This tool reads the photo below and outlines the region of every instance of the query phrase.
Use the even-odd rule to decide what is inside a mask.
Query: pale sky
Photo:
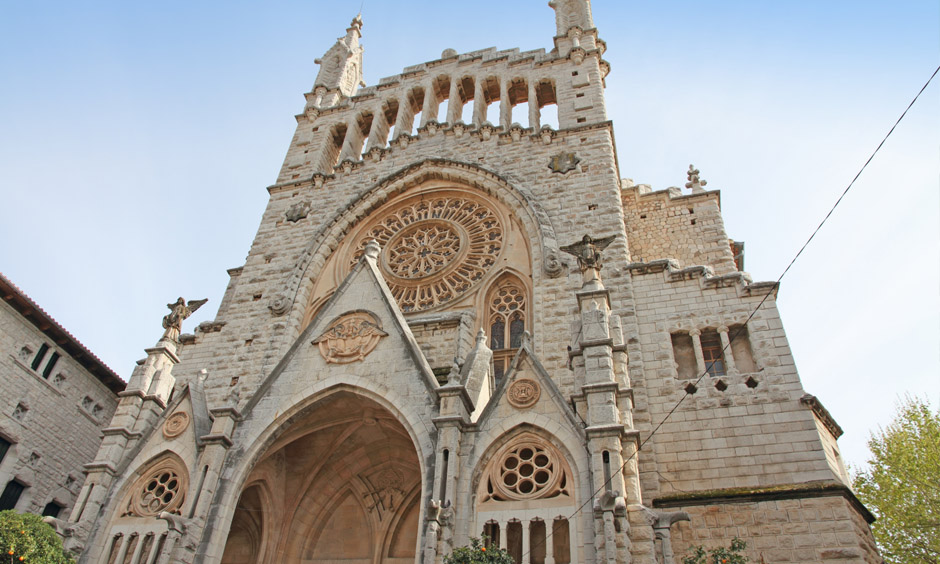
[[[225,270],[243,264],[275,178],[318,68],[314,63],[344,31],[361,2],[49,2],[0,1],[0,270],[125,379],[159,335],[167,304],[179,296],[211,299],[183,328],[189,332],[201,321],[213,318],[228,279]],[[684,185],[687,166],[694,162],[711,189],[719,190],[728,235],[746,243],[746,268],[756,280],[775,280],[940,61],[940,5],[935,0],[738,2],[600,0],[593,4],[595,23],[608,46],[607,110],[614,124],[621,175],[660,189]],[[890,421],[897,398],[910,393],[940,404],[940,83],[930,86],[781,285],[778,304],[805,389],[819,397],[846,432],[840,441],[845,460],[857,466],[866,460],[868,433]],[[555,20],[545,1],[399,2],[367,0],[363,8],[366,83],[398,73],[406,66],[437,58],[445,47],[463,52],[485,48],[551,49]]]

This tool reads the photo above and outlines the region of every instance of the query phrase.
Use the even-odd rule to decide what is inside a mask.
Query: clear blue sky
[[[212,299],[185,327],[213,317],[227,280],[225,270],[243,263],[277,172],[318,67],[313,62],[343,33],[360,2],[16,2],[0,0],[0,241],[0,269],[126,379],[143,350],[158,339],[166,304],[179,295]],[[936,1],[649,2],[595,1],[594,20],[608,46],[607,110],[614,121],[621,175],[660,189],[683,184],[688,163],[696,164],[711,189],[720,189],[728,234],[747,243],[747,268],[757,280],[774,280],[940,61],[940,7]],[[869,430],[889,421],[897,396],[912,392],[940,402],[940,200],[939,195],[940,83],[930,87],[782,285],[780,307],[805,388],[819,397],[847,431],[841,445],[849,463],[862,464]],[[367,0],[363,9],[366,82],[370,84],[452,47],[461,52],[487,47],[550,48],[555,20],[545,1],[397,2]]]

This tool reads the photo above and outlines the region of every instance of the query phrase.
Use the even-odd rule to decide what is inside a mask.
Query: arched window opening
[[[559,128],[556,91],[554,83],[550,80],[541,80],[537,86],[536,91],[537,102],[540,115],[540,121],[542,126],[548,125],[556,130]]]
[[[529,111],[528,88],[527,83],[524,79],[516,78],[510,84],[508,90],[510,105],[512,106],[510,124],[518,123],[527,128],[529,121]]]
[[[321,168],[324,172],[331,173],[334,166],[338,164],[340,155],[347,132],[346,124],[342,123],[334,126],[330,135],[330,142],[327,147],[323,161],[323,165]]]
[[[432,119],[440,123],[447,121],[446,114],[442,110],[446,109],[444,104],[449,102],[450,86],[451,81],[449,76],[443,76],[436,79],[434,87],[435,95],[432,101],[431,114],[426,117],[429,122]]]
[[[484,524],[483,533],[484,546],[488,548],[492,546],[498,547],[500,544],[500,527],[498,522],[494,520],[490,520]]]
[[[495,126],[499,126],[500,114],[499,106],[500,104],[500,86],[497,77],[488,77],[483,81],[484,105],[482,110],[481,123],[488,121]]]
[[[358,135],[351,139],[350,148],[350,154],[348,158],[353,158],[352,155],[356,155],[357,159],[361,158],[364,146],[372,127],[374,116],[371,112],[365,113],[358,115],[356,124]]]
[[[488,325],[490,336],[490,347],[493,351],[494,369],[494,376],[497,383],[502,379],[509,367],[509,364],[522,343],[523,335],[526,329],[527,300],[525,291],[521,284],[513,278],[507,277],[497,283],[491,292],[487,301],[488,305]]]
[[[381,114],[378,119],[373,122],[372,129],[370,133],[370,150],[371,146],[383,148],[388,147],[391,139],[390,135],[392,128],[396,122],[400,109],[400,105],[398,99],[390,99],[383,105]]]
[[[508,522],[506,529],[507,544],[506,549],[517,564],[522,562],[523,544],[523,526],[521,521],[517,519],[513,519]]]

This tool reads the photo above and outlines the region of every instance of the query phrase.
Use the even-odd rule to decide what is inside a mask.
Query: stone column
[[[700,377],[705,371],[705,362],[700,337],[702,332],[698,329],[694,329],[689,332],[690,337],[692,338],[693,346],[696,362],[697,371],[696,374],[696,378]]]
[[[362,133],[359,127],[358,122],[357,115],[353,115],[348,119],[346,133],[338,162],[341,163],[346,160],[358,161],[362,159],[359,153],[361,147],[362,137]]]
[[[390,127],[384,112],[382,110],[381,104],[374,111],[365,152],[367,153],[376,148],[384,148],[386,143]]]
[[[425,92],[422,111],[422,118],[419,127],[422,127],[426,125],[428,121],[432,119],[437,120],[439,102],[434,87],[434,79],[429,79],[426,83],[425,87]]]
[[[459,88],[459,79],[451,77],[450,87],[448,101],[447,122],[452,127],[461,116],[462,112],[463,101],[460,99]]]
[[[404,134],[411,135],[413,130],[413,123],[415,114],[414,109],[407,93],[399,103],[399,109],[394,128],[396,138]],[[427,93],[424,97],[427,98]]]
[[[729,329],[727,326],[722,325],[717,329],[722,345],[723,350],[722,355],[725,364],[726,374],[737,373],[737,371],[730,344]]]
[[[537,132],[540,128],[540,110],[538,106],[537,95],[537,83],[530,80],[528,83],[528,103],[529,127],[533,129]]]
[[[510,79],[502,79],[500,82],[500,111],[499,124],[503,129],[504,131],[508,131],[511,124],[511,119],[512,107],[509,96],[509,89]]]
[[[479,128],[486,119],[486,112],[487,108],[483,85],[483,80],[475,77],[474,90],[474,101],[472,123],[475,128]]]
[[[531,543],[530,539],[531,537],[530,533],[531,521],[521,521],[522,537],[522,564],[530,564],[531,554]]]

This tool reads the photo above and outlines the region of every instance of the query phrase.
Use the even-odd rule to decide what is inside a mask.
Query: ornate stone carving
[[[529,379],[519,379],[512,383],[507,392],[507,398],[510,404],[519,409],[523,409],[531,407],[536,404],[540,396],[540,386],[535,380]]]
[[[182,321],[186,319],[208,301],[208,299],[196,300],[192,300],[187,303],[181,296],[175,303],[166,305],[172,312],[164,317],[162,323],[165,330],[163,337],[176,341],[179,337]]]
[[[165,438],[170,439],[174,438],[182,434],[189,425],[190,419],[189,415],[185,412],[180,411],[171,415],[164,424],[163,429],[163,434]]]
[[[286,219],[291,222],[296,222],[307,217],[311,209],[311,202],[307,201],[294,203],[287,211],[286,214]]]
[[[570,496],[570,472],[563,458],[552,445],[543,439],[531,433],[523,433],[497,452],[490,462],[483,481],[482,501],[506,501],[551,498],[559,496]]]
[[[405,493],[403,487],[404,478],[401,472],[394,468],[386,468],[364,480],[370,485],[370,491],[365,496],[367,503],[367,509],[370,513],[377,512],[380,521],[387,514],[393,514],[398,506],[402,502]]]
[[[563,174],[575,169],[580,160],[573,152],[569,153],[562,152],[551,157],[548,166],[555,173],[561,173]]]
[[[157,517],[161,512],[178,513],[184,501],[188,488],[188,475],[185,470],[177,460],[169,458],[157,464],[135,485],[127,510],[128,514],[144,517]]]
[[[560,275],[563,271],[563,264],[558,255],[557,251],[554,249],[549,249],[546,253],[543,265],[543,270],[550,278],[554,278]]]
[[[343,315],[334,321],[320,336],[313,340],[311,344],[318,344],[321,355],[329,363],[343,364],[359,361],[372,352],[381,338],[388,335],[382,330],[379,320],[369,312],[351,312]]]
[[[368,240],[375,239],[383,250],[378,264],[403,313],[427,310],[452,301],[464,294],[480,281],[501,255],[504,245],[504,227],[499,215],[486,203],[459,192],[442,191],[437,193],[413,196],[378,214],[359,232],[355,251],[349,259],[350,268],[358,261]]]
[[[585,235],[580,242],[574,244],[560,247],[561,250],[576,257],[581,271],[583,272],[590,269],[600,270],[602,267],[601,256],[601,252],[609,246],[615,239],[616,235],[595,239],[588,235]]]
[[[276,316],[280,316],[283,315],[289,311],[291,304],[291,300],[287,297],[281,294],[273,296],[267,308]]]

